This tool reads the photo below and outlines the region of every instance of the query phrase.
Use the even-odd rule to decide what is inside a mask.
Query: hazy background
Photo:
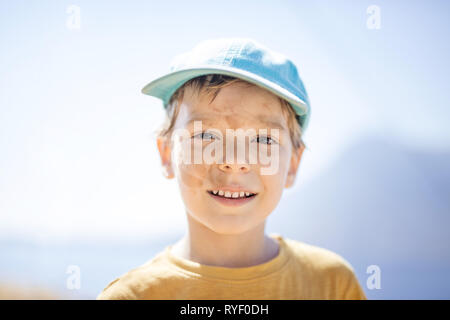
[[[94,298],[110,281],[142,263],[182,236],[186,222],[182,203],[175,181],[163,177],[152,132],[163,120],[163,110],[160,100],[140,94],[142,86],[168,71],[168,64],[175,55],[190,49],[202,40],[219,37],[250,37],[286,55],[296,63],[311,100],[312,114],[304,139],[306,147],[295,187],[286,191],[278,207],[268,220],[267,231],[334,250],[351,263],[369,299],[450,299],[450,158],[449,57],[450,3],[446,1],[153,1],[145,1],[0,1],[0,285],[0,297],[31,297]],[[366,285],[369,265],[377,265],[381,271],[381,288],[370,290]],[[67,287],[70,265],[78,266],[81,273],[81,288],[72,290]],[[372,4],[380,9],[380,29],[372,29],[373,14],[366,12]]]

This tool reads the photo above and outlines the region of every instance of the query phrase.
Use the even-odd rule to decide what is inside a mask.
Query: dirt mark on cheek
[[[202,192],[207,189],[207,183],[209,180],[209,176],[210,166],[199,164],[178,164],[176,171],[176,176],[181,189],[187,192],[191,193]]]

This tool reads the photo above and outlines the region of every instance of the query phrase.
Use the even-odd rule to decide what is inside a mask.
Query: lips
[[[234,191],[232,192],[228,190],[208,190],[207,192],[213,199],[217,201],[221,204],[227,206],[240,206],[252,201],[259,194],[248,191]]]

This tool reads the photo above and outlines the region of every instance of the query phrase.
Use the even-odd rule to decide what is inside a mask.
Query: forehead
[[[212,122],[227,122],[231,124],[237,124],[246,125],[258,123],[265,123],[269,124],[273,127],[278,127],[283,130],[286,126],[286,121],[280,100],[277,96],[266,90],[260,87],[246,83],[237,82],[221,88],[214,100],[212,94],[208,94],[203,90],[200,92],[196,92],[191,88],[187,87],[179,111],[179,120],[185,124],[195,120],[202,120]]]

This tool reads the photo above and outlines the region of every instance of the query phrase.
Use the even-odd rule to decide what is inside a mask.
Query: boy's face
[[[278,204],[284,187],[289,187],[293,184],[302,154],[303,148],[297,150],[293,149],[286,120],[278,97],[260,87],[238,82],[221,89],[211,104],[211,97],[203,93],[198,95],[190,88],[186,89],[174,127],[174,132],[183,132],[185,139],[190,144],[181,144],[172,134],[173,144],[166,139],[158,138],[158,147],[167,178],[176,177],[187,212],[195,220],[217,233],[224,234],[233,234],[242,233],[261,225]],[[250,162],[250,151],[252,147],[263,153],[271,159],[271,164],[259,160]],[[208,149],[216,161],[194,161],[194,153],[202,154]],[[248,135],[238,143],[238,129],[242,129]],[[227,135],[227,129],[233,129],[236,135]],[[220,146],[221,153],[216,149],[211,153],[213,143],[215,147]],[[191,161],[185,161],[187,152]],[[254,195],[247,198],[246,192]],[[194,121],[198,121],[194,129]]]

